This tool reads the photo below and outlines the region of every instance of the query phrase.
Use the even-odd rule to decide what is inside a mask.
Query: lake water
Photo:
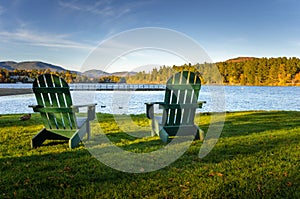
[[[269,87],[247,86],[202,86],[200,93],[199,100],[208,102],[199,111],[203,112],[222,111],[235,111],[258,110],[291,110],[300,111],[300,87]],[[145,113],[145,102],[163,101],[164,97],[164,91],[72,91],[71,93],[75,104],[97,103],[96,112],[126,114],[134,114]],[[27,95],[4,96],[0,97],[0,114],[32,113],[32,109],[27,106],[37,104],[33,94],[25,94]],[[25,84],[14,84],[13,88],[31,88],[31,85]],[[0,87],[5,88],[13,86],[9,85],[1,84]]]

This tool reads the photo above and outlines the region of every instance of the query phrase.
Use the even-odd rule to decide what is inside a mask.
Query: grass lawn
[[[24,121],[18,121],[19,115],[1,115],[0,120],[0,198],[153,198],[300,198],[300,112],[280,111],[258,112],[238,112],[226,114],[226,121],[221,136],[213,150],[202,160],[198,156],[202,141],[194,141],[188,150],[177,160],[165,168],[153,172],[140,174],[126,173],[112,169],[94,158],[82,144],[77,149],[69,150],[67,142],[54,142],[48,141],[42,146],[36,149],[30,149],[30,140],[43,126],[39,114],[34,114],[30,120]],[[110,139],[117,145],[127,150],[137,152],[145,152],[155,150],[165,146],[157,137],[141,138],[134,138],[123,132],[116,123],[112,115],[98,113],[97,118]],[[149,120],[143,115],[133,115],[131,119],[145,132],[150,131]],[[210,115],[201,115],[200,126],[205,131],[209,127]],[[128,130],[132,127],[124,125]]]

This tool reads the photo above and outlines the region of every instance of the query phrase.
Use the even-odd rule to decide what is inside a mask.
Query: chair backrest
[[[175,74],[168,79],[166,87],[164,103],[171,106],[167,107],[169,108],[164,109],[163,116],[164,126],[190,125],[194,124],[194,119],[196,108],[195,104],[197,104],[199,93],[201,86],[201,81],[199,76],[193,72],[187,71],[182,71]],[[173,105],[178,105],[176,106],[172,106]]]
[[[72,100],[69,87],[65,80],[55,75],[51,74],[44,74],[37,77],[33,83],[33,91],[36,97],[37,103],[39,106],[44,107],[44,111],[40,111],[45,127],[49,129],[77,129],[76,119],[75,121],[75,115],[72,108]]]

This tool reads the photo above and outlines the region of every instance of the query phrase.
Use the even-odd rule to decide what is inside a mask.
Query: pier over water
[[[108,83],[72,83],[70,84],[69,85],[71,90],[75,90],[73,91],[80,90],[80,91],[87,90],[110,91],[115,90],[125,91],[129,90],[144,91],[152,91],[150,90],[156,91],[165,90],[165,85],[155,84],[127,84],[121,83],[123,84],[114,83],[116,84]],[[4,84],[0,84],[0,89],[17,89],[21,90],[25,89],[29,90],[33,87],[31,83],[22,83],[18,84],[14,83],[6,83]]]
[[[116,90],[123,91],[121,90],[128,91],[126,90],[145,91],[154,91],[165,90],[165,85],[155,84],[117,84],[101,83],[96,84],[90,83],[81,83],[77,84],[71,84],[70,87],[71,90],[89,90],[108,91]]]

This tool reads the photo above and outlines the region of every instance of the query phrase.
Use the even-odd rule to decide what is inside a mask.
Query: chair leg
[[[82,140],[82,139],[87,132],[87,129],[88,131],[90,127],[89,126],[89,121],[86,121],[86,122],[81,128],[77,130],[69,140],[69,148],[72,148],[70,149],[77,147]]]
[[[151,136],[159,135],[160,128],[159,125],[159,121],[157,119],[153,118],[152,121],[152,125]]]
[[[204,131],[203,130],[199,128],[199,137],[200,141],[203,141],[204,139]]]
[[[202,129],[198,128],[197,127],[197,132],[195,138],[195,140],[198,140],[203,141],[204,139],[204,131]]]
[[[167,143],[169,138],[169,135],[164,129],[163,127],[159,132],[159,136],[163,143]]]
[[[43,142],[47,139],[48,135],[47,136],[48,132],[44,127],[40,132],[33,137],[31,141],[31,148],[35,148],[42,145]]]
[[[86,125],[87,139],[88,140],[90,140],[90,121],[87,121]]]
[[[69,139],[69,148],[72,149],[78,146],[78,145],[81,141],[81,139],[78,133],[78,131],[76,131],[73,136]]]
[[[49,140],[67,140],[68,138],[61,135],[59,135],[50,131],[47,131],[44,127],[40,132],[33,137],[31,141],[31,147],[34,148],[35,148],[42,145],[44,141],[48,139]]]

